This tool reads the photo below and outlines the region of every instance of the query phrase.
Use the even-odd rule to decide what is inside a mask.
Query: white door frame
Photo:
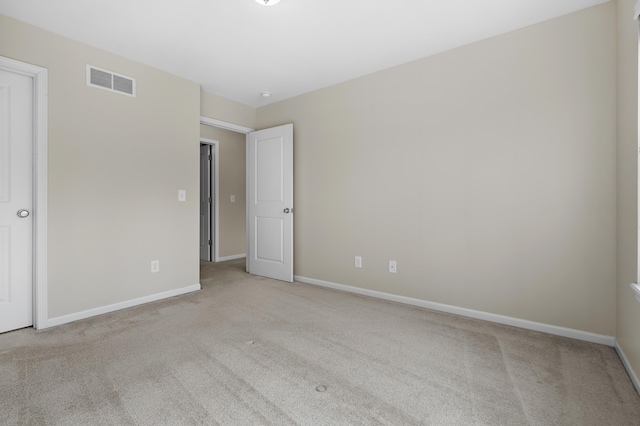
[[[247,134],[254,131],[255,129],[233,123],[228,122],[203,116],[200,116],[200,124],[224,129],[244,134]],[[248,249],[250,242],[249,233],[246,231],[245,253],[249,253]],[[216,211],[216,222],[215,226],[216,240],[218,237],[218,215]],[[216,253],[215,257],[217,262],[219,257],[218,255],[219,245],[217,240],[216,242]],[[249,217],[247,208],[246,213],[246,229],[249,230],[248,225]],[[247,188],[246,193],[246,206],[249,206],[248,201],[249,193]],[[249,142],[247,137],[245,143],[246,147],[246,151],[248,154]],[[219,181],[216,175],[216,184],[217,186]],[[218,207],[219,202],[216,202],[216,210]],[[245,269],[248,271],[248,261]],[[216,197],[218,194],[217,187],[216,189]],[[218,157],[216,154],[216,161],[218,161]],[[248,174],[248,170],[245,171],[246,175]],[[246,179],[247,184],[248,186],[248,179]]]
[[[200,137],[200,144],[207,144],[211,146],[214,160],[213,167],[213,173],[210,174],[214,181],[213,189],[214,195],[213,199],[214,207],[213,211],[211,212],[213,216],[214,248],[212,255],[212,259],[215,263],[219,261],[219,186],[219,141]]]
[[[203,116],[200,116],[200,124],[206,125],[208,126],[220,128],[232,131],[239,133],[246,134],[255,131],[255,129],[232,123]]]
[[[37,329],[48,328],[48,316],[47,307],[48,303],[47,270],[47,190],[48,176],[47,172],[48,150],[47,108],[48,86],[48,69],[0,56],[0,69],[10,72],[27,76],[33,79],[34,106],[33,113],[33,184],[34,188],[33,195],[33,278],[33,326]]]

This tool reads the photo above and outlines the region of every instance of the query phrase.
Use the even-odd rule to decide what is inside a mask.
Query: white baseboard
[[[637,392],[640,394],[640,381],[634,370],[628,360],[617,339],[615,339],[615,343],[614,345],[615,349],[623,364]]]
[[[242,258],[246,258],[246,254],[244,253],[235,255],[220,257],[215,261],[219,262],[233,260]]]
[[[175,296],[199,290],[201,289],[201,284],[197,284],[164,292],[142,297],[101,307],[49,319],[45,323],[40,329],[56,326],[83,319],[135,306]]]
[[[614,337],[587,332],[574,329],[556,326],[495,314],[428,301],[371,290],[304,277],[295,275],[294,280],[301,282],[372,297],[424,308],[432,310],[454,314],[462,316],[546,333],[609,346],[614,346]]]

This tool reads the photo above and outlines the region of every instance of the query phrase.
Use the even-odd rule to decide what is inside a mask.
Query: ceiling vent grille
[[[86,84],[90,86],[130,96],[135,97],[136,95],[136,81],[132,78],[90,65],[87,65]]]

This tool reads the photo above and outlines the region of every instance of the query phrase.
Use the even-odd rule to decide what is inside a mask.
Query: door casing
[[[245,135],[254,131],[255,129],[226,121],[219,120],[201,115],[200,118],[200,123],[206,126],[215,127],[222,129],[230,130],[233,132],[241,133]],[[247,249],[249,246],[249,234],[247,231],[247,238],[245,244]],[[218,228],[220,227],[216,221],[215,227],[216,235],[219,235]],[[249,140],[247,139],[245,143],[247,151],[248,153],[249,145]],[[245,266],[245,270],[249,273],[249,265],[248,262]],[[220,245],[216,240],[216,251]],[[200,138],[201,142],[207,139]],[[218,254],[216,252],[216,258],[219,258]],[[216,202],[216,206],[218,206],[219,202]],[[216,218],[218,218],[219,214],[216,214]],[[219,192],[216,188],[216,194]],[[219,182],[218,178],[215,182]],[[247,221],[249,217],[247,213]],[[247,197],[250,197],[247,192]],[[215,158],[218,158],[217,154]]]

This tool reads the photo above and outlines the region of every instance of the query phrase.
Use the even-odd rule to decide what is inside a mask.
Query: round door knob
[[[28,210],[22,209],[17,212],[17,216],[21,218],[25,218],[29,216],[30,212]]]
[[[284,211],[285,214],[287,214],[291,211],[290,210],[289,208],[285,208]]]

